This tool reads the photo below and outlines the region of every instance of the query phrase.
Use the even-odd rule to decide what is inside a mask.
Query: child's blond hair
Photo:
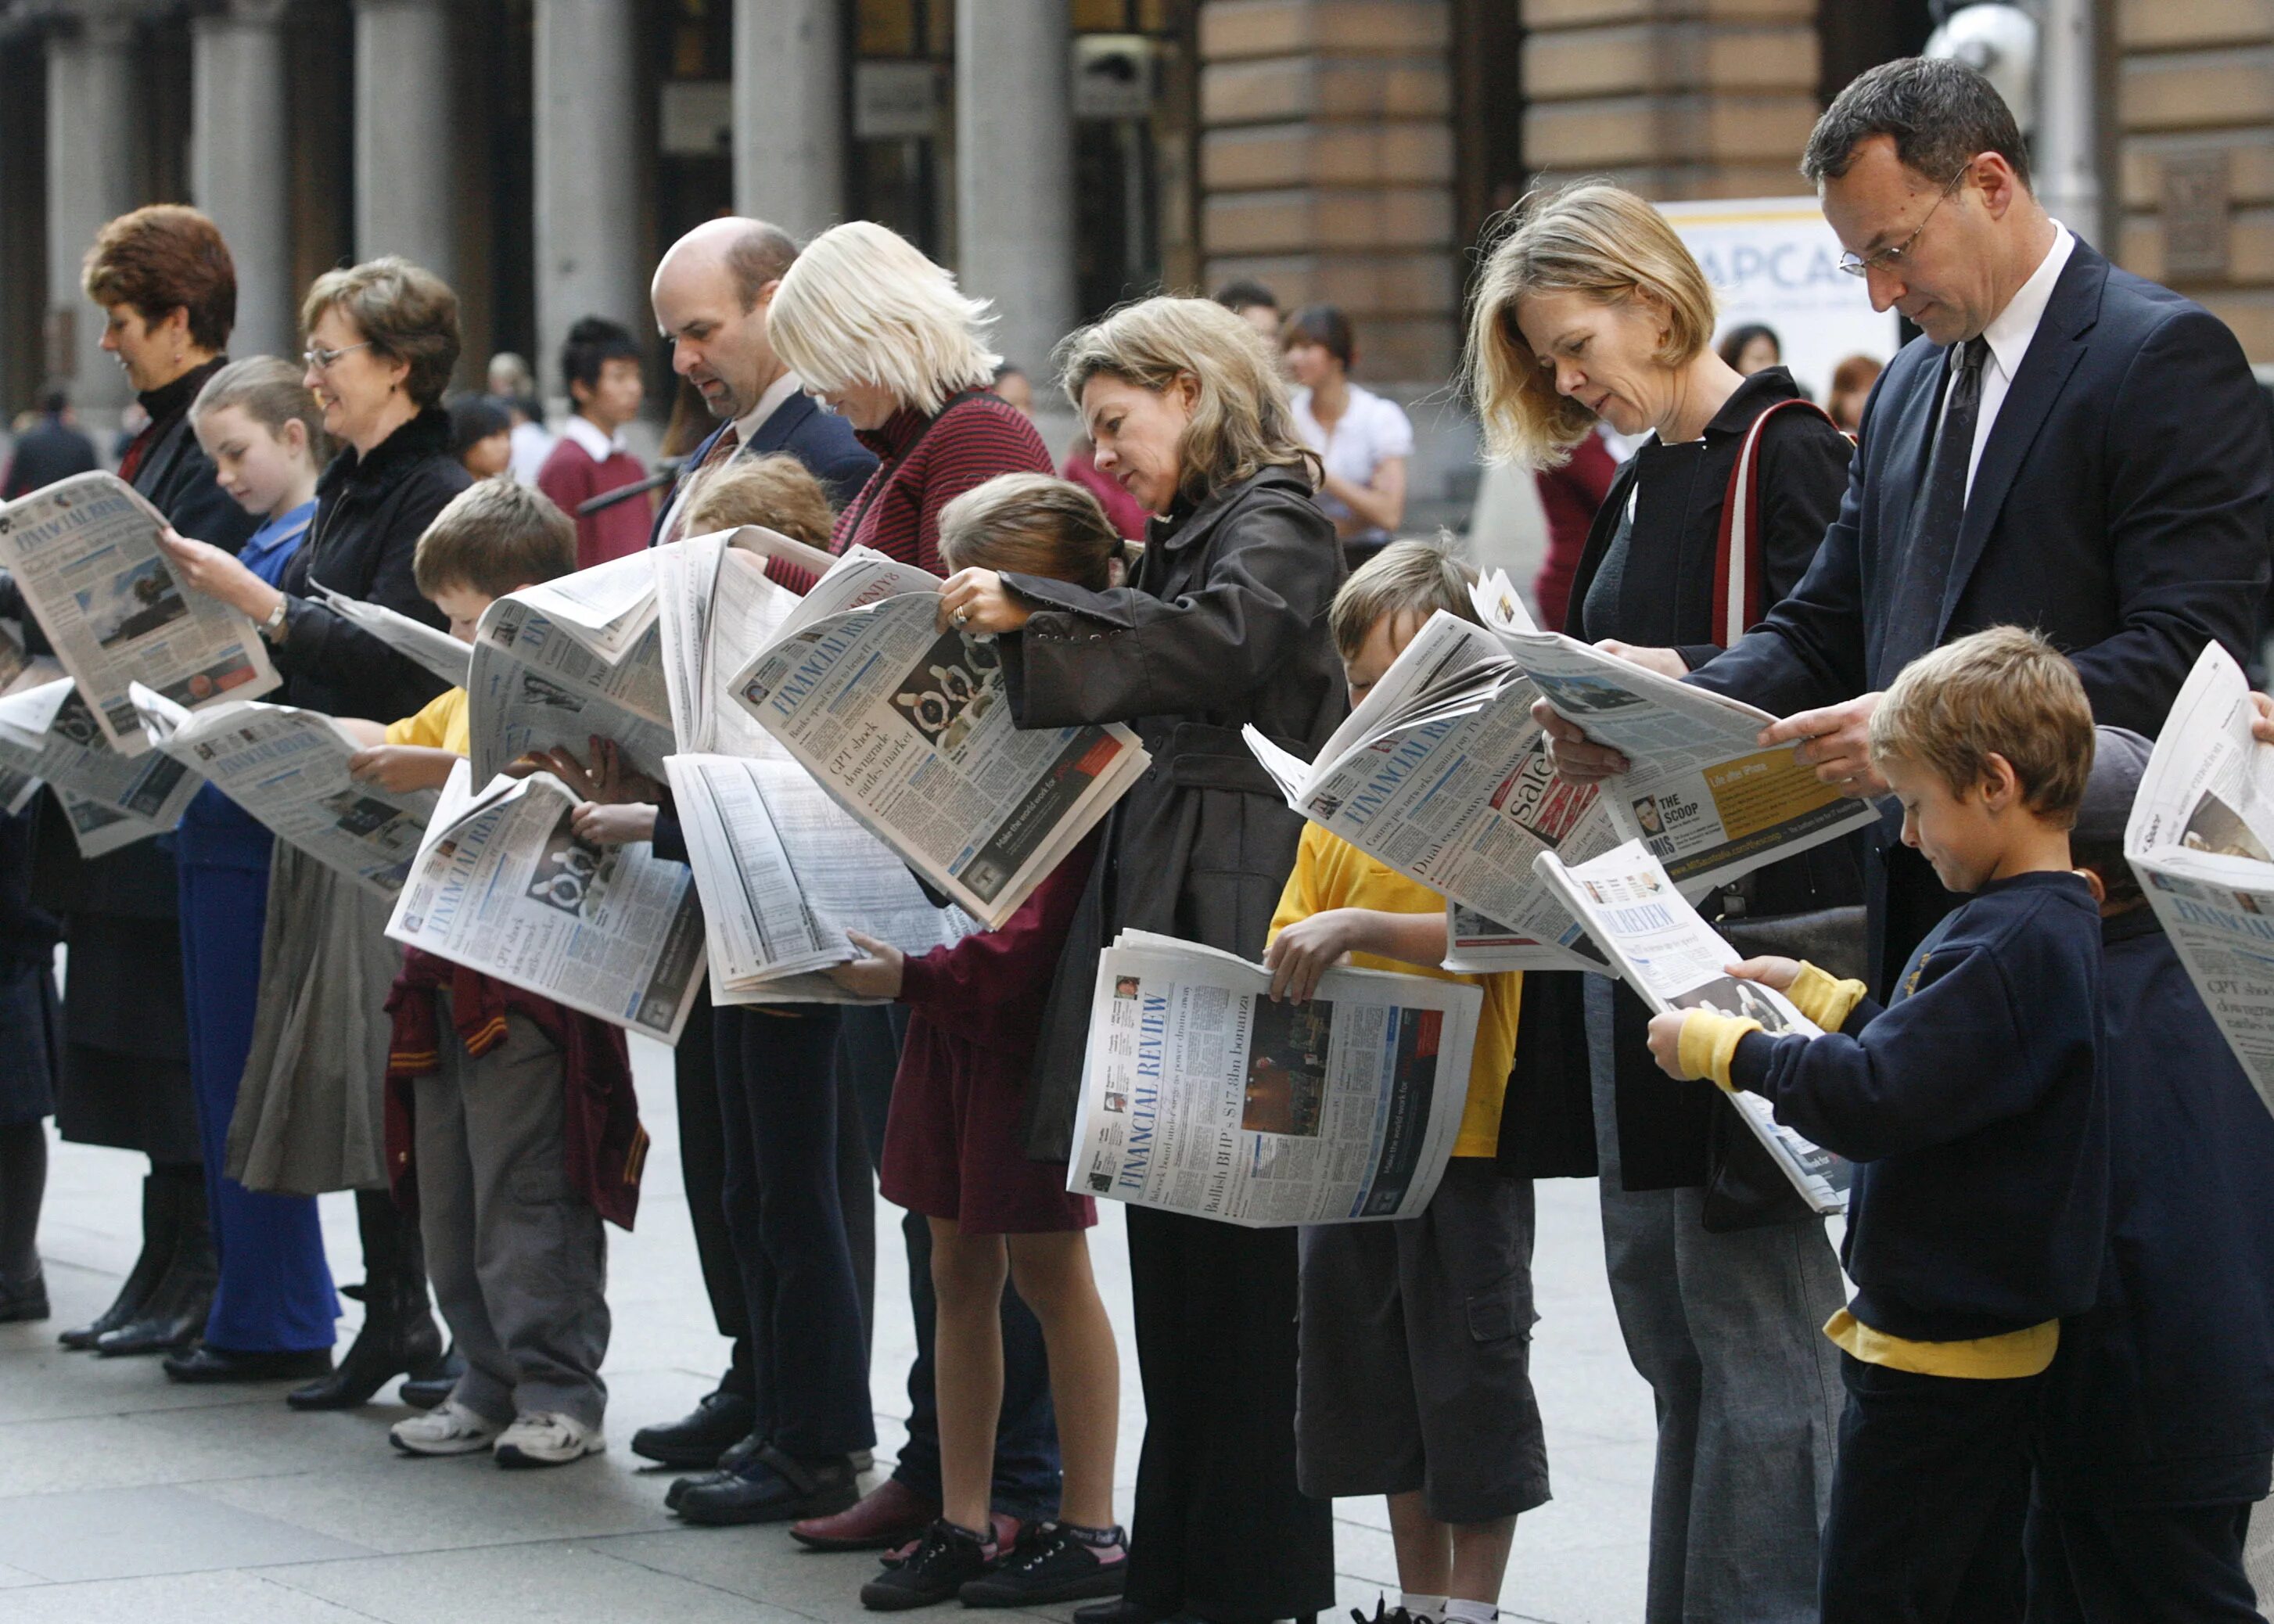
[[[816,548],[828,548],[835,517],[824,487],[804,464],[787,453],[776,453],[760,456],[734,458],[697,477],[686,499],[685,534],[695,535],[757,524]]]
[[[567,515],[542,492],[508,478],[481,479],[461,492],[440,511],[417,542],[413,560],[414,584],[430,600],[439,590],[465,589],[495,598],[523,586],[551,580],[576,570],[576,529]]]
[[[2022,801],[2037,816],[2065,828],[2073,825],[2092,765],[2096,733],[2090,708],[2074,665],[2040,635],[2018,627],[2003,626],[1973,634],[1933,650],[1908,665],[1879,701],[1869,725],[1869,745],[1874,762],[1894,758],[1933,771],[1955,795],[1982,781],[1992,754],[2007,761],[2019,782]]]
[[[1436,545],[1419,539],[1391,542],[1350,576],[1335,596],[1329,610],[1329,625],[1339,652],[1345,663],[1357,660],[1373,630],[1385,617],[1409,613],[1426,621],[1434,611],[1442,610],[1474,623],[1480,620],[1470,596],[1476,572]]]
[[[938,545],[943,562],[951,571],[975,568],[1052,577],[1096,591],[1111,586],[1111,567],[1125,547],[1095,495],[1079,484],[1046,475],[1021,471],[997,476],[952,500],[940,512]]]

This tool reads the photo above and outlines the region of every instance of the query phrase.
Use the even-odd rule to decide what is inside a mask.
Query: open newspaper
[[[494,600],[478,622],[468,679],[471,752],[475,782],[485,783],[524,753],[561,748],[585,760],[594,736],[616,741],[637,770],[660,780],[663,760],[674,748],[660,648],[651,560],[643,552],[516,591]]]
[[[138,842],[170,832],[173,825],[139,817],[104,803],[58,790],[56,794],[66,817],[80,857],[91,861]]]
[[[390,937],[632,1031],[675,1044],[702,982],[704,963],[702,914],[687,867],[655,858],[645,843],[599,847],[580,839],[570,826],[578,795],[550,773],[494,780],[477,795],[462,762],[443,791],[387,929]]]
[[[255,627],[243,613],[184,585],[158,541],[166,521],[144,498],[112,474],[97,471],[69,477],[0,508],[0,558],[109,741],[123,754],[136,756],[149,749],[128,690],[138,681],[186,708],[260,695],[280,683]]]
[[[846,935],[848,926],[917,956],[960,937],[977,927],[962,910],[933,906],[898,858],[832,801],[802,766],[788,759],[678,754],[666,763],[703,906],[714,1004],[856,1001],[820,971],[860,956]]]
[[[1363,969],[1330,969],[1308,1003],[1271,1000],[1269,972],[1228,952],[1149,933],[1125,930],[1101,959],[1084,1066],[1081,1113],[1066,1186],[1072,1192],[1254,1227],[1414,1216],[1431,1200],[1459,1132],[1482,995],[1472,984]]]
[[[1539,859],[1541,876],[1557,890],[1643,1001],[1654,1011],[1700,1008],[1757,1019],[1768,1034],[1821,1034],[1784,996],[1759,983],[1728,976],[1726,967],[1743,958],[1683,898],[1665,868],[1638,839],[1585,863],[1568,868],[1549,853]],[[1726,1096],[1785,1176],[1817,1214],[1845,1212],[1851,1164],[1777,1122],[1766,1099],[1736,1090]]]
[[[452,687],[462,688],[468,686],[472,647],[446,632],[379,604],[353,598],[311,581],[316,598],[335,613],[385,643]]]
[[[1013,722],[992,640],[937,628],[938,578],[862,547],[847,553],[783,621],[773,640],[732,680],[732,693],[842,805],[934,886],[990,928],[1001,926],[1143,772],[1150,759],[1132,731],[1119,725],[1019,728]]]
[[[1510,971],[1567,970],[1615,975],[1617,971],[1603,958],[1575,919],[1547,941],[1525,936],[1449,898],[1446,904],[1448,951],[1442,967],[1457,974],[1492,974]],[[1560,896],[1543,887],[1543,898],[1555,898],[1556,907],[1562,907]],[[1544,900],[1536,914],[1546,916]]]
[[[0,764],[16,774],[45,781],[64,797],[83,853],[91,856],[174,828],[201,783],[199,775],[177,761],[156,751],[129,757],[116,748],[71,678],[59,676],[0,697]],[[133,736],[144,737],[138,721]],[[100,835],[92,850],[88,838]]]
[[[143,725],[162,753],[216,785],[233,802],[282,840],[385,898],[400,891],[438,798],[433,791],[393,792],[351,778],[348,761],[362,747],[331,718],[310,710],[256,701],[236,702],[192,714],[138,687]]]
[[[765,575],[766,559],[781,555],[821,575],[835,561],[831,556],[757,526],[692,537],[652,551],[661,658],[674,734],[681,753],[787,757],[787,752],[729,692],[731,678],[751,662],[799,605],[799,598]]]
[[[2257,744],[2249,733],[2254,712],[2247,678],[2216,641],[2208,644],[2171,710],[2142,778],[2126,834],[2126,853],[2204,1004],[2270,1109],[2274,1109],[2274,747]]]

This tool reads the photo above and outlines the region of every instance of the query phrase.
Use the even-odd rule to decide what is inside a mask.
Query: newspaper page
[[[1604,974],[1616,974],[1577,921],[1569,920],[1562,932],[1547,940],[1535,939],[1497,922],[1455,900],[1447,902],[1448,952],[1442,967],[1457,974],[1492,974],[1509,971],[1575,971]],[[1557,898],[1556,906],[1562,908],[1559,894],[1543,887],[1544,896]]]
[[[184,712],[137,687],[146,728],[162,752],[209,780],[276,837],[388,899],[399,893],[438,799],[433,790],[398,793],[353,778],[347,763],[361,747],[329,717],[301,709],[252,701],[236,702],[198,713]]]
[[[644,553],[496,599],[483,614],[477,632],[468,682],[472,772],[483,783],[527,752],[561,748],[584,760],[594,736],[616,741],[638,771],[661,780],[664,759],[674,748],[659,639],[652,610],[652,567]],[[649,604],[644,622],[629,638],[599,635],[553,613],[581,576],[614,570],[627,561],[639,564]],[[620,653],[599,652],[621,642]]]
[[[2274,748],[2255,742],[2249,731],[2254,710],[2246,676],[2216,641],[2208,644],[2175,701],[2145,769],[2127,831],[2126,853],[2205,1005],[2270,1110],[2274,1109]]]
[[[56,793],[81,857],[90,861],[138,842],[170,832],[172,826],[136,816],[108,805],[59,790]]]
[[[472,647],[445,632],[379,604],[353,598],[311,581],[317,598],[333,612],[380,640],[454,688],[468,686]]]
[[[387,928],[390,937],[632,1031],[675,1045],[701,984],[704,968],[704,920],[688,868],[654,857],[647,843],[600,847],[581,840],[570,826],[578,795],[551,773],[495,780],[475,795],[467,765],[461,763],[445,787]]]
[[[1698,1008],[1755,1019],[1769,1034],[1822,1034],[1783,995],[1761,984],[1728,976],[1727,966],[1743,958],[1683,898],[1665,868],[1643,841],[1635,839],[1585,864],[1567,868],[1548,853],[1540,859],[1542,877],[1555,887],[1634,990],[1653,1011]],[[1844,1213],[1852,1169],[1849,1162],[1776,1121],[1767,1100],[1741,1090],[1725,1094],[1792,1184],[1818,1214]]]
[[[846,935],[848,926],[917,956],[960,938],[978,927],[962,910],[936,908],[893,853],[832,801],[800,764],[789,760],[680,754],[666,763],[704,913],[715,1002],[856,1002],[819,971],[860,956]]]
[[[129,689],[137,680],[192,710],[225,699],[253,697],[281,682],[253,623],[241,613],[184,586],[157,540],[166,521],[144,498],[110,473],[89,472],[59,481],[0,508],[0,565],[7,568],[66,671],[75,679],[106,739],[124,756],[139,756],[151,747],[139,728]]]
[[[1069,1168],[1068,1191],[1253,1227],[1412,1217],[1432,1199],[1459,1131],[1482,995],[1474,985],[1374,970],[1330,969],[1308,1003],[1271,1000],[1269,972],[1224,951],[1148,933],[1125,930],[1101,959],[1085,1061],[1080,1127]]]
[[[796,546],[790,539],[755,527],[690,538],[655,550],[652,555],[662,665],[677,748],[683,753],[787,757],[787,753],[750,711],[729,697],[729,682],[775,635],[799,603],[798,597],[766,576],[764,560],[772,544]]]
[[[733,680],[733,695],[842,806],[939,891],[990,928],[1000,927],[1143,772],[1150,759],[1132,731],[1119,725],[1023,729],[1015,726],[1002,686],[999,652],[992,639],[937,627],[937,578],[855,548],[806,596],[772,643]]]
[[[102,827],[113,839],[109,850],[150,834],[172,831],[201,783],[200,777],[179,762],[156,751],[129,757],[117,748],[70,677],[59,677],[0,698],[0,767],[43,781],[84,803],[133,819],[139,832],[131,833],[90,814],[73,814],[74,829]],[[145,737],[138,719],[133,736]]]

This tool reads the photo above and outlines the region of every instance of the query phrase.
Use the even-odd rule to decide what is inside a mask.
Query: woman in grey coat
[[[1117,721],[1134,726],[1155,760],[1117,808],[1046,1008],[1030,1099],[1030,1154],[1063,1163],[1068,1153],[1097,954],[1124,928],[1158,931],[1258,958],[1302,827],[1240,741],[1246,723],[1307,759],[1345,714],[1342,674],[1325,616],[1344,572],[1333,527],[1313,500],[1314,476],[1267,345],[1239,318],[1205,300],[1156,298],[1126,308],[1065,342],[1062,378],[1096,444],[1097,466],[1156,514],[1131,586],[1097,593],[1039,577],[965,570],[943,587],[945,613],[958,625],[1001,634],[1008,698],[1022,726]],[[1138,1472],[1126,1598],[1078,1611],[1084,1624],[1146,1624],[1186,1613],[1222,1624],[1306,1616],[1334,1604],[1330,1507],[1297,1490],[1294,1452],[1296,1251],[1292,1229],[1258,1231],[1133,1207],[1127,1214],[1137,1342],[1148,1422]]]

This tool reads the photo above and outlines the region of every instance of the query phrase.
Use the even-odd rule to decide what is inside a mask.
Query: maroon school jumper
[[[629,452],[612,449],[606,458],[599,461],[574,434],[564,432],[548,455],[536,478],[537,488],[575,520],[577,533],[576,566],[581,570],[647,549],[654,516],[651,498],[630,498],[593,515],[577,517],[576,508],[586,500],[636,483],[647,477],[644,465]]]
[[[1073,1231],[1096,1223],[1095,1201],[1065,1191],[1065,1169],[1024,1154],[1026,1090],[1043,1005],[1101,838],[1095,828],[1002,926],[907,960],[900,998],[913,1011],[892,1096],[879,1184],[888,1200],[923,1215],[954,1221],[964,1234],[1017,1234]]]

